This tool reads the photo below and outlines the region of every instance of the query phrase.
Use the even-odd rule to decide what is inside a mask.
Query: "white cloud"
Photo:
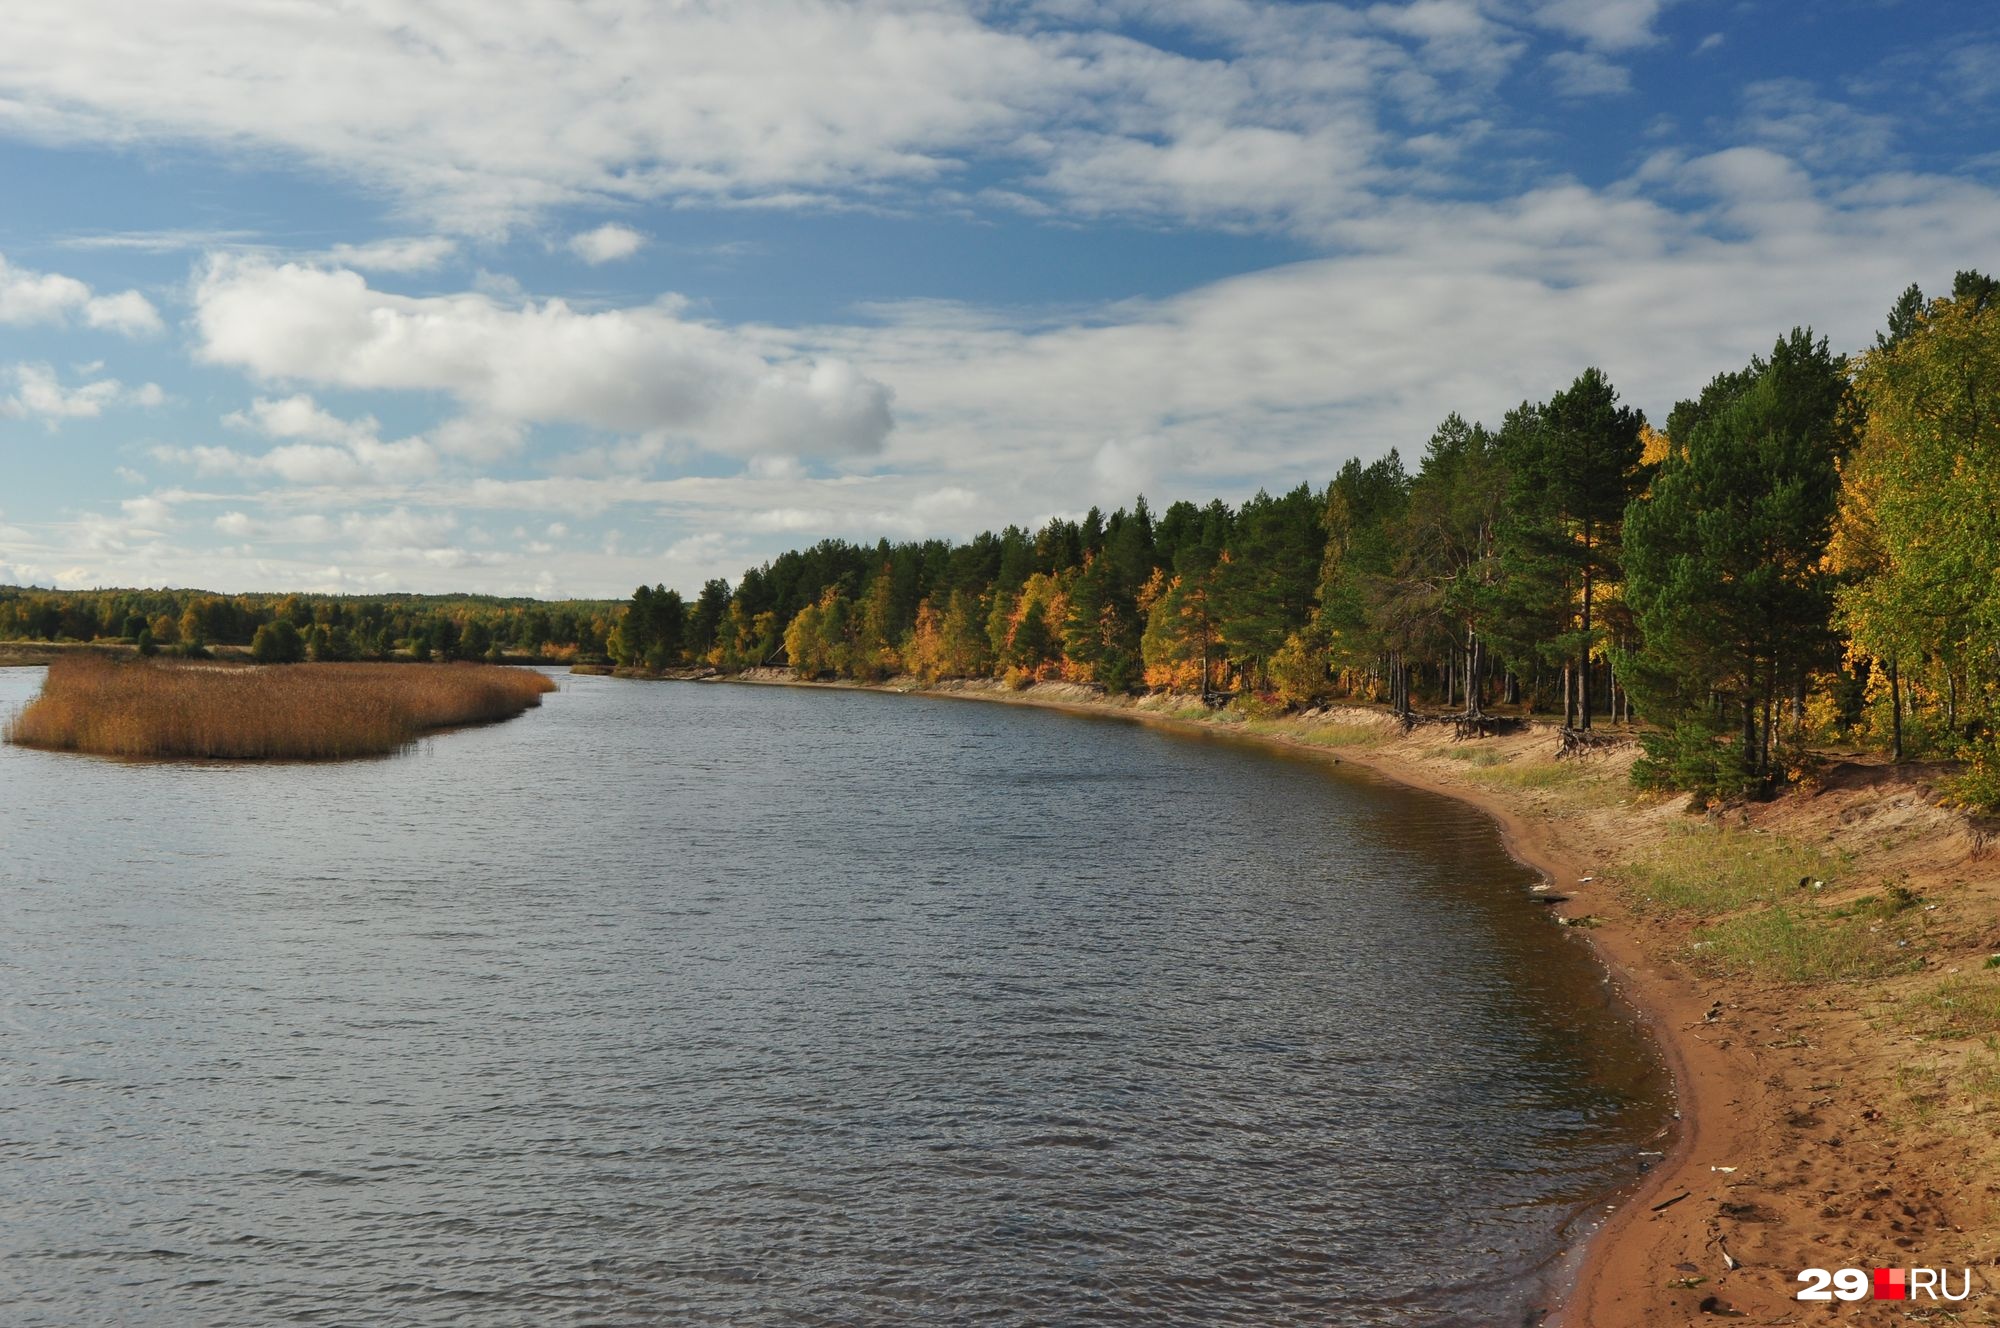
[[[1630,71],[1625,67],[1591,52],[1561,51],[1548,56],[1545,63],[1559,95],[1575,99],[1626,94],[1632,90]]]
[[[303,443],[286,444],[257,454],[219,446],[155,447],[152,454],[157,460],[194,466],[203,475],[246,477],[271,476],[299,486],[357,487],[408,481],[431,475],[438,469],[435,453],[422,438],[411,438],[390,442],[368,439],[349,446]]]
[[[337,244],[327,253],[335,264],[365,271],[408,273],[434,270],[456,254],[457,242],[448,237],[431,236],[388,239],[362,244]]]
[[[127,336],[140,336],[163,330],[163,324],[156,310],[147,299],[136,291],[128,290],[115,295],[89,298],[83,305],[83,317],[90,327],[119,332]]]
[[[349,512],[340,519],[340,530],[343,538],[353,544],[395,547],[434,547],[443,544],[458,528],[458,518],[450,512],[413,512],[402,506],[385,512],[375,513]]]
[[[636,254],[646,243],[646,237],[635,229],[616,223],[607,223],[592,230],[574,235],[568,240],[567,248],[586,263],[598,265],[621,260]]]
[[[130,290],[107,296],[94,295],[90,286],[76,278],[54,273],[41,273],[11,265],[0,255],[0,325],[61,324],[79,316],[88,326],[134,336],[157,332],[164,327],[155,309],[142,294]]]
[[[1943,80],[1954,96],[1963,101],[1984,102],[2000,97],[2000,42],[1991,40],[1971,42],[1955,40],[1950,51],[1944,56]]]
[[[1424,0],[1359,9],[1237,0],[1177,8],[1166,20],[1128,5],[1077,6],[1059,16],[962,0],[700,0],[681,5],[483,6],[468,0],[387,0],[336,8],[233,0],[133,6],[117,0],[13,0],[0,57],[0,128],[54,142],[194,142],[237,154],[280,152],[396,192],[411,212],[450,232],[492,233],[557,207],[688,200],[790,207],[952,198],[976,165],[1001,178],[989,198],[1095,214],[1123,208],[1224,222],[1307,227],[1352,192],[1356,164],[1379,145],[1374,116],[1384,101],[1428,121],[1470,113],[1527,44],[1479,0]],[[1663,0],[1547,0],[1534,20],[1610,50],[1644,43]],[[356,247],[339,261],[380,270],[419,270],[444,252],[433,240]],[[589,262],[626,256],[636,233],[614,225],[577,238]],[[267,57],[271,50],[313,51],[312,95],[303,95]],[[1164,26],[1195,34],[1198,55],[1141,35]]]
[[[1172,459],[1169,449],[1157,435],[1145,434],[1136,437],[1109,439],[1102,443],[1090,459],[1091,477],[1098,492],[1139,494],[1156,488],[1159,476]]]
[[[1860,111],[1852,106],[1820,96],[1811,84],[1794,78],[1755,82],[1743,89],[1744,110],[1737,131],[1744,138],[1811,165],[1871,163],[1887,158],[1895,145],[1896,122],[1887,115]]]
[[[475,462],[492,462],[519,454],[524,447],[527,430],[519,421],[462,417],[447,421],[431,432],[430,437],[441,453]]]
[[[763,353],[744,337],[681,317],[670,302],[593,313],[579,311],[558,300],[510,307],[480,293],[417,298],[375,291],[358,274],[250,259],[214,259],[196,290],[198,355],[209,362],[239,367],[266,381],[307,381],[354,388],[449,392],[482,419],[505,422],[575,422],[629,435],[667,430],[722,453],[848,455],[879,449],[891,426],[889,390],[840,360]]]
[[[282,543],[322,543],[334,537],[340,531],[337,523],[324,514],[315,512],[289,513],[276,517],[256,518],[240,510],[232,510],[213,518],[212,529],[233,539],[268,541]]]
[[[461,526],[457,515],[449,511],[420,511],[399,505],[388,509],[346,511],[338,514],[316,511],[282,511],[256,516],[239,509],[221,513],[210,522],[212,530],[233,540],[254,541],[263,546],[307,546],[315,557],[333,553],[346,564],[405,566],[417,562],[449,570],[491,561],[472,558],[449,543]]]
[[[1539,0],[1534,9],[1535,20],[1545,26],[1579,38],[1600,49],[1621,50],[1650,45],[1659,39],[1652,29],[1656,18],[1673,0]]]
[[[163,547],[163,541],[177,526],[170,495],[157,494],[122,500],[115,514],[87,512],[68,525],[69,539],[66,546],[72,558],[77,552],[120,559],[141,558]],[[83,571],[79,568],[57,576],[57,585],[74,585]]]
[[[257,239],[257,233],[248,230],[215,228],[207,229],[182,228],[73,234],[59,239],[55,242],[65,248],[84,250],[123,250],[146,253],[198,252],[216,248],[242,246]]]
[[[120,505],[122,514],[135,530],[146,533],[157,533],[159,529],[173,524],[172,505],[156,494],[123,500]]]
[[[233,412],[223,418],[223,423],[234,428],[254,431],[273,438],[349,443],[376,436],[379,427],[372,416],[353,421],[344,420],[325,410],[309,395],[295,394],[281,399],[256,398],[248,411]]]
[[[200,474],[244,478],[271,477],[302,486],[364,486],[408,482],[435,474],[441,467],[437,449],[422,435],[385,442],[373,417],[350,421],[334,415],[304,393],[281,398],[256,398],[249,410],[224,416],[225,425],[280,440],[280,445],[259,453],[212,445],[154,447],[152,454],[157,460],[193,466]]]
[[[12,366],[10,375],[15,387],[11,395],[0,397],[0,416],[40,419],[53,429],[66,420],[97,418],[107,407],[118,405],[153,407],[164,401],[164,393],[156,384],[148,383],[129,391],[117,379],[95,379],[75,387],[65,387],[54,369],[47,364],[27,363]]]
[[[829,509],[808,509],[785,507],[750,513],[745,523],[749,529],[761,532],[785,532],[789,533],[824,532],[834,527],[841,517]]]

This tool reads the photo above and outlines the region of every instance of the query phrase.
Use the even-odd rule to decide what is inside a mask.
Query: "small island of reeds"
[[[542,673],[486,664],[433,665],[338,663],[251,667],[198,663],[77,657],[52,662],[41,693],[5,726],[6,740],[23,746],[127,758],[329,760],[386,755],[405,748],[430,731],[508,719],[535,705],[557,685]]]

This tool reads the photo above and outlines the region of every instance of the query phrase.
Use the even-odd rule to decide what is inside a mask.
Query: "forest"
[[[477,596],[348,596],[285,594],[221,595],[199,590],[122,590],[54,591],[0,586],[0,641],[88,642],[109,640],[130,643],[147,655],[161,651],[201,658],[212,647],[246,647],[262,662],[385,660],[398,657],[443,661],[524,658],[553,662],[601,660],[620,606],[610,601],[550,602]]]
[[[1891,756],[1962,758],[1961,797],[2000,806],[2000,754],[1994,742],[2000,652],[2000,281],[1966,270],[1936,299],[1908,287],[1869,347],[1843,355],[1803,328],[1679,402],[1656,428],[1594,367],[1542,402],[1523,401],[1492,427],[1449,413],[1415,456],[1347,461],[1325,487],[1153,510],[1146,503],[953,541],[816,543],[685,596],[665,586],[640,587],[607,633],[607,652],[629,670],[784,665],[800,678],[1068,680],[1122,693],[1162,688],[1246,706],[1307,707],[1342,698],[1482,715],[1498,711],[1550,714],[1577,731],[1610,721],[1643,727],[1639,782],[1728,796],[1795,780],[1826,744],[1869,744]]]

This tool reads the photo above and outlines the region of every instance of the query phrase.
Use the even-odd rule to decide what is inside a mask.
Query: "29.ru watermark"
[[[1802,1301],[1912,1300],[1922,1295],[1934,1300],[1963,1301],[1969,1296],[1971,1289],[1971,1269],[1962,1269],[1959,1287],[1955,1295],[1950,1289],[1950,1269],[1913,1267],[1909,1268],[1875,1268],[1871,1274],[1857,1267],[1832,1270],[1809,1268],[1798,1274],[1797,1280],[1807,1285],[1795,1297]]]

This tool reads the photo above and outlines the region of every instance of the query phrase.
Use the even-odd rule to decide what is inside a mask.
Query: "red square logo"
[[[1902,1268],[1876,1268],[1873,1272],[1873,1298],[1877,1300],[1904,1300],[1908,1298],[1907,1274]]]

